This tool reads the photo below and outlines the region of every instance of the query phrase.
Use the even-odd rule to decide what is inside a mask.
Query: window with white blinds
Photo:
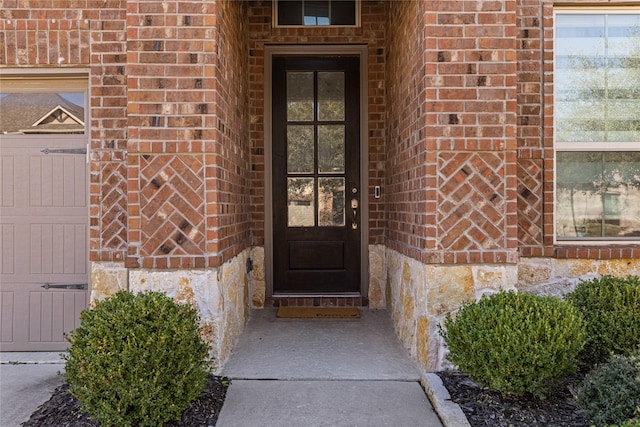
[[[618,10],[607,11],[557,10],[555,16],[555,67],[554,71],[556,175],[555,225],[557,241],[640,241],[640,9]]]

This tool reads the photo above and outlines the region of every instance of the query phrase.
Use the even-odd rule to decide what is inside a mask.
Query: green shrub
[[[615,354],[627,355],[640,345],[640,278],[636,276],[629,276],[625,278],[618,278],[610,276],[604,276],[587,281],[581,281],[574,292],[568,295],[567,299],[578,308],[587,323],[587,340],[584,348],[579,356],[582,363],[589,366],[606,361],[610,355]]]
[[[636,416],[640,416],[640,369],[640,351],[637,351],[630,356],[613,355],[608,362],[598,365],[586,376],[583,387],[579,391],[577,397],[578,404],[588,418],[599,426],[615,423],[616,424],[627,422],[634,424],[630,419]]]
[[[207,383],[210,364],[207,345],[201,337],[197,312],[191,307],[178,304],[164,294],[153,292],[134,294],[122,291],[94,305],[94,309],[82,311],[81,326],[72,332],[68,339],[71,345],[66,356],[66,377],[71,386],[71,391],[77,398],[85,411],[94,419],[107,426],[158,426],[169,420],[179,419],[192,400],[200,396]]]
[[[447,358],[474,380],[483,385],[507,394],[522,395],[528,392],[542,398],[550,388],[576,369],[576,356],[584,342],[584,321],[574,307],[558,298],[503,291],[488,297],[484,296],[480,301],[465,303],[455,316],[448,314],[440,331],[450,352]]]

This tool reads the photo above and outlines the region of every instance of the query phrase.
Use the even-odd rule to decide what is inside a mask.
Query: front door
[[[360,164],[359,57],[294,57],[290,56],[273,58],[273,255],[274,269],[273,286],[274,294],[327,294],[360,292],[361,209],[360,204]]]

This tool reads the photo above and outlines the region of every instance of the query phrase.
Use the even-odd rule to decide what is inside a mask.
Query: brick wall
[[[637,258],[637,247],[566,248],[553,246],[553,3],[547,0],[363,2],[361,28],[271,28],[271,1],[91,0],[0,0],[0,66],[90,70],[91,142],[90,189],[90,260],[95,261],[123,261],[130,267],[182,268],[218,265],[251,245],[264,246],[264,45],[271,43],[360,43],[368,45],[368,123],[370,244],[381,244],[427,263],[515,262],[518,253],[524,257],[551,256],[562,258]],[[375,185],[382,186],[382,199],[371,198]]]
[[[248,156],[246,78],[242,77],[246,67],[246,41],[243,27],[245,4],[236,2],[182,1],[131,1],[127,2],[128,172],[128,238],[129,244],[126,266],[149,268],[199,268],[217,266],[249,246],[248,183]]]
[[[32,67],[71,71],[77,67],[90,68],[90,98],[87,102],[91,109],[90,218],[90,260],[95,261],[123,261],[126,250],[126,137],[126,90],[125,67],[126,63],[125,0],[94,0],[42,1],[5,0],[0,2],[0,65],[11,67]]]
[[[543,187],[543,178],[553,181],[553,140],[551,132],[544,132],[545,128],[551,130],[553,125],[552,110],[552,36],[552,3],[535,0],[518,0],[517,37],[518,81],[517,86],[518,116],[517,120],[518,164],[517,174],[518,178],[517,196],[518,212],[518,236],[520,252],[523,256],[552,256],[553,230],[553,218],[549,215],[545,216],[545,212],[553,212],[553,191],[552,186]]]
[[[430,51],[435,45],[433,40],[425,40],[424,27],[424,4],[420,2],[388,2],[386,25],[388,29],[386,41],[387,65],[386,81],[388,110],[386,116],[387,123],[386,134],[387,143],[385,196],[388,220],[388,247],[415,259],[419,259],[423,250],[434,250],[436,246],[436,204],[435,182],[436,170],[434,152],[427,152],[426,103],[427,96],[433,98],[433,90],[426,78],[424,47],[431,43]]]
[[[92,21],[90,70],[91,110],[90,219],[90,261],[123,261],[126,255],[127,245],[127,125],[126,110],[127,106],[126,67],[127,56],[126,49],[126,16],[125,1],[95,2],[99,9],[96,20]]]
[[[212,193],[208,200],[209,231],[216,233],[209,238],[209,252],[219,254],[221,263],[232,258],[251,245],[251,215],[252,207],[250,197],[251,172],[250,167],[251,150],[249,132],[249,98],[247,2],[226,1],[218,2],[217,20],[219,27],[217,52],[216,95],[216,114],[217,142],[214,154],[207,160],[208,176],[217,177],[211,184]],[[215,216],[219,222],[211,218],[211,212],[217,212]]]
[[[360,113],[368,119],[369,175],[370,212],[369,233],[371,244],[384,244],[385,214],[383,199],[373,199],[373,190],[376,185],[382,186],[384,182],[384,171],[385,145],[384,137],[385,115],[384,62],[384,29],[385,1],[364,1],[362,3],[361,28],[272,28],[271,1],[250,1],[248,11],[249,33],[249,70],[251,159],[251,192],[254,245],[264,246],[264,186],[265,180],[264,137],[264,46],[269,43],[286,44],[304,43],[313,44],[364,44],[368,46],[369,71],[368,88],[368,112]],[[383,187],[383,195],[387,191]]]
[[[512,263],[517,261],[516,173],[516,1],[464,1],[405,3],[390,3],[389,43],[403,46],[390,61],[389,85],[394,115],[389,118],[389,142],[388,177],[395,199],[388,204],[390,247],[427,263]],[[420,51],[424,52],[424,67],[416,67],[420,57]],[[420,47],[417,52],[412,49],[417,43]]]

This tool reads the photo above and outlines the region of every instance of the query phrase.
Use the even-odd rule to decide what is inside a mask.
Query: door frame
[[[368,203],[369,199],[368,175],[369,171],[368,162],[368,64],[367,45],[265,45],[264,77],[265,92],[264,103],[264,139],[265,173],[264,182],[265,200],[265,258],[264,258],[266,298],[274,296],[273,289],[273,222],[272,218],[273,210],[273,188],[272,175],[273,171],[272,156],[272,64],[274,56],[329,56],[342,55],[355,56],[359,58],[360,73],[360,202],[361,209],[360,274],[361,279],[360,290],[360,296],[367,298],[369,285],[369,261],[368,257],[369,219]],[[275,296],[285,296],[324,295],[322,294],[285,294],[279,293]],[[357,296],[352,293],[345,293],[336,295]],[[337,296],[333,293],[326,295]]]

